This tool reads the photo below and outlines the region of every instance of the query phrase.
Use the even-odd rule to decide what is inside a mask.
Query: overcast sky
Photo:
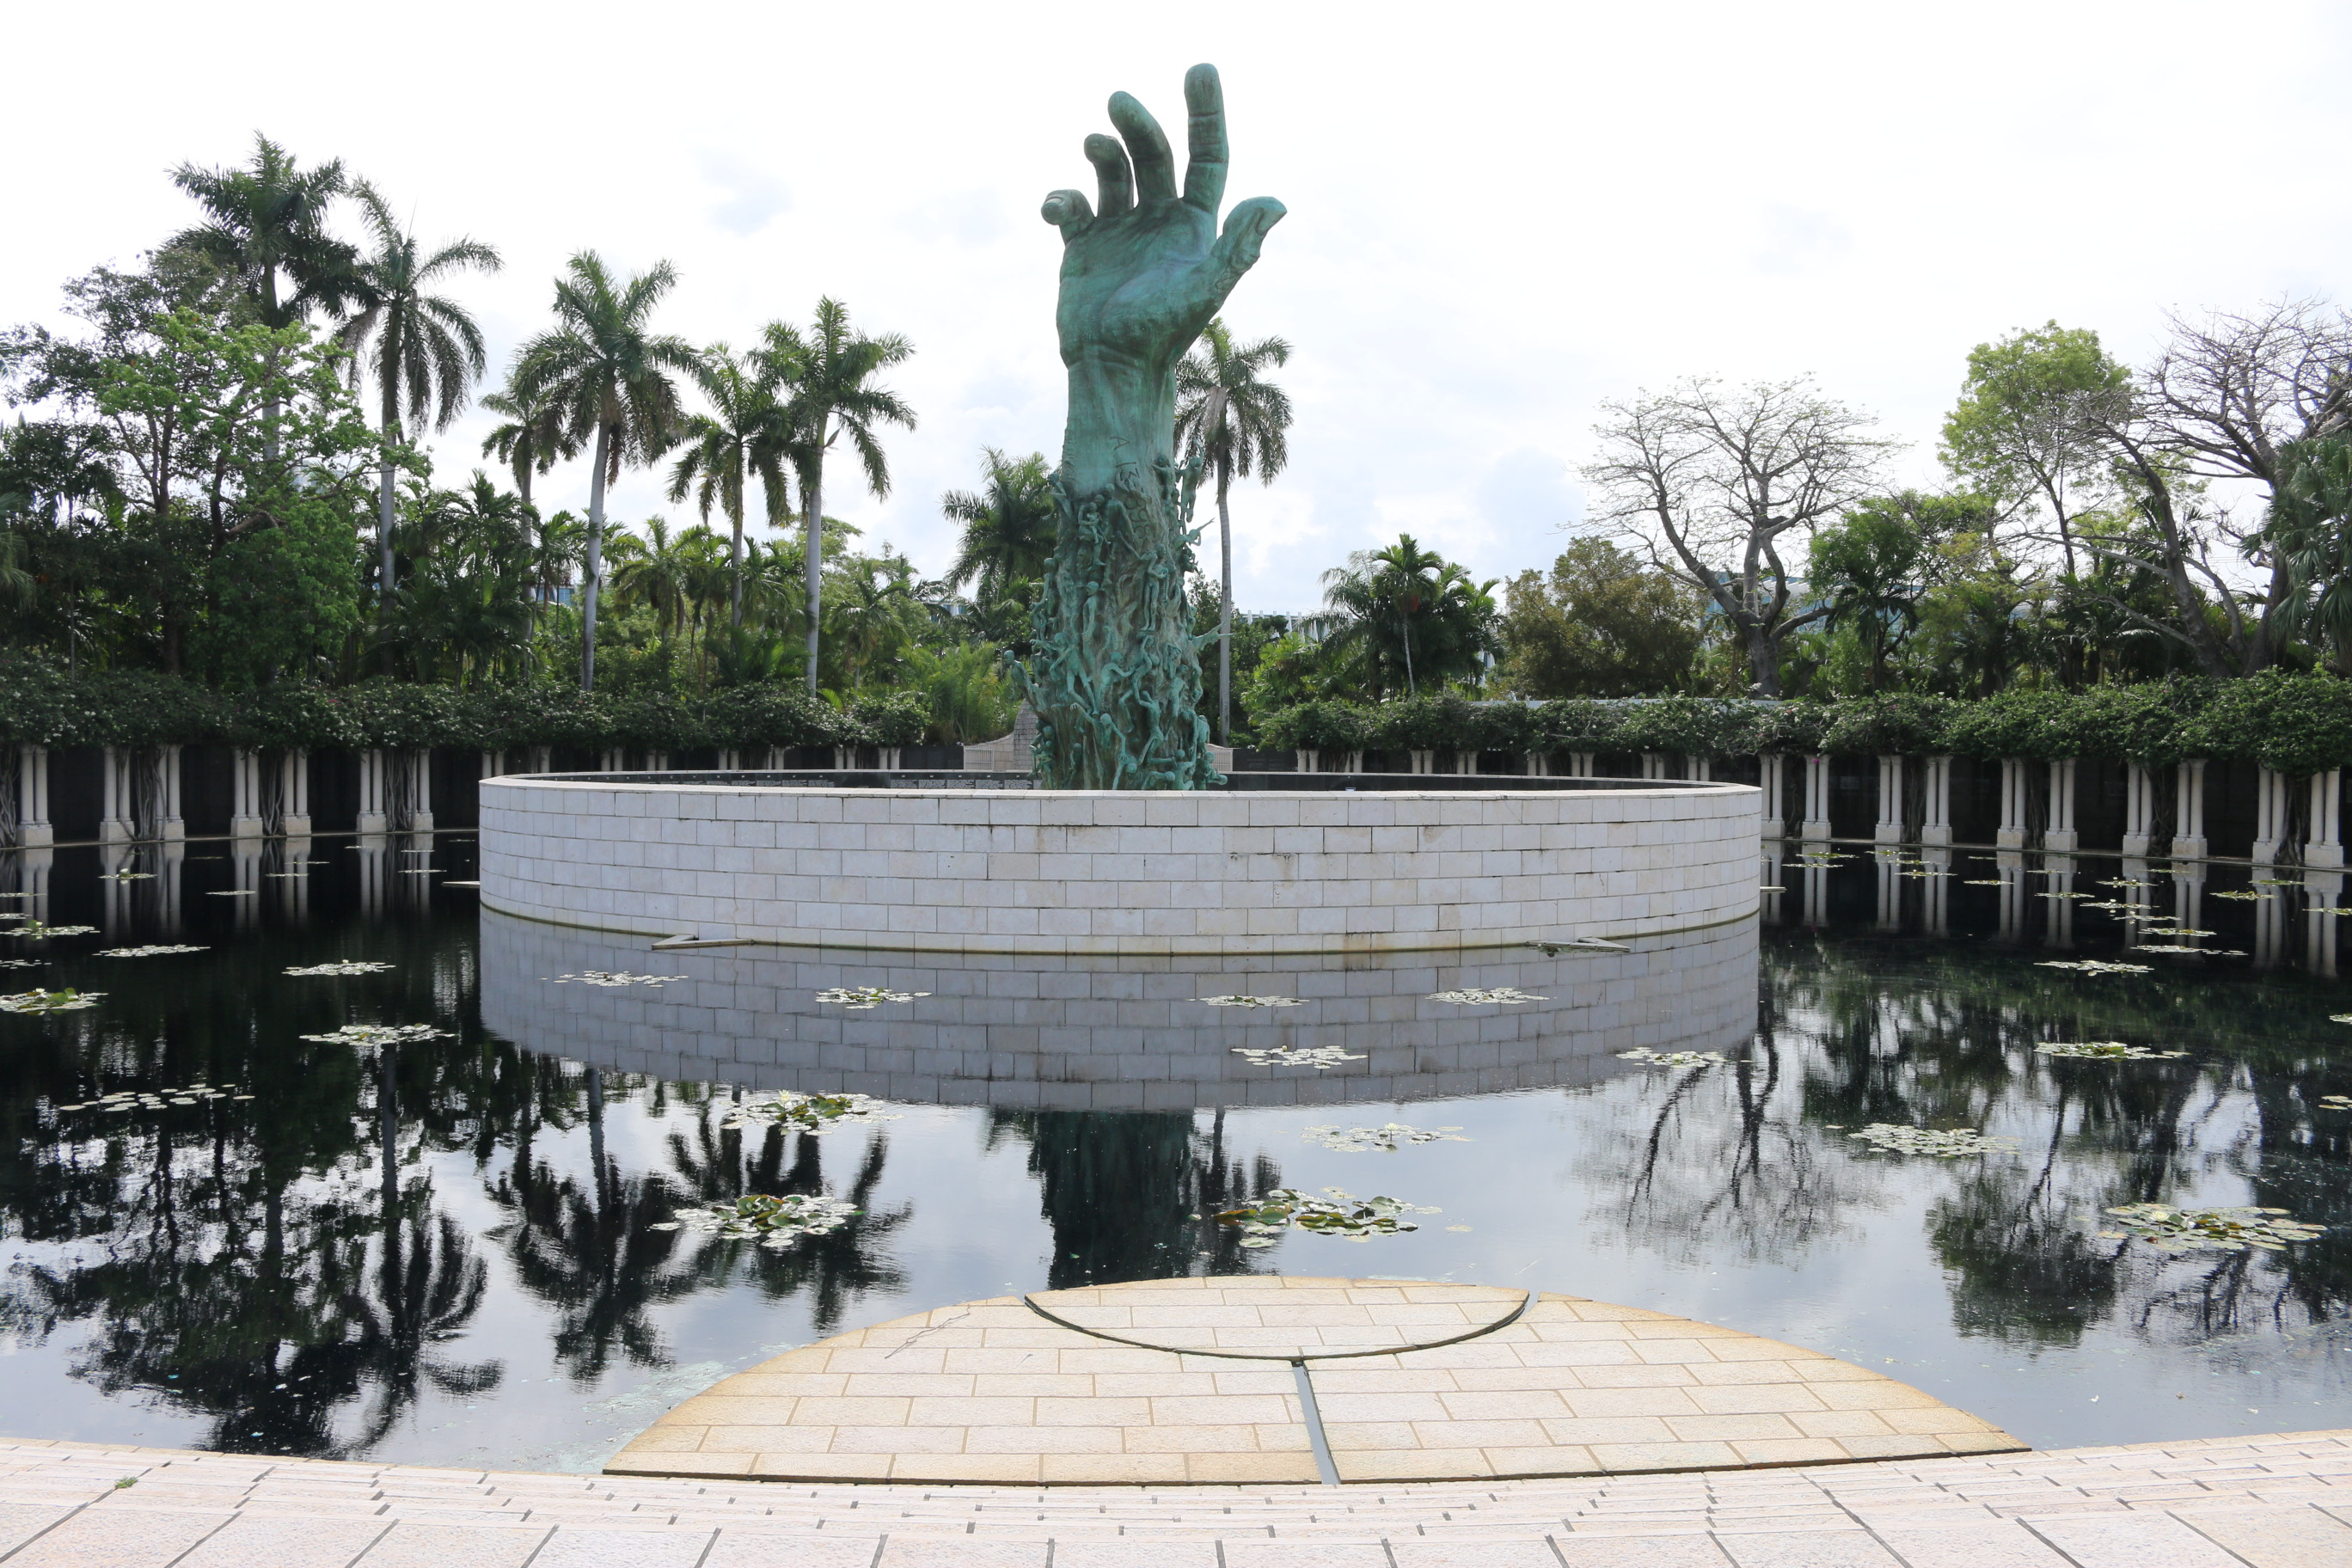
[[[1122,88],[1181,131],[1182,71],[1202,58],[1223,70],[1234,153],[1229,196],[1277,195],[1290,210],[1225,310],[1236,333],[1287,337],[1297,418],[1288,472],[1235,493],[1237,602],[1247,611],[1308,608],[1323,568],[1406,530],[1488,577],[1547,563],[1576,517],[1597,403],[1696,373],[1741,379],[1809,374],[1911,445],[1891,477],[1934,483],[1934,435],[1974,343],[2053,317],[2139,361],[2159,342],[2166,310],[2249,305],[2281,292],[2347,295],[2347,11],[2320,5],[536,5],[27,6],[11,14],[5,320],[52,317],[59,282],[102,261],[126,262],[193,216],[168,168],[242,161],[260,129],[309,162],[337,156],[387,193],[429,241],[467,233],[503,250],[505,272],[458,285],[488,331],[496,372],[546,316],[553,275],[581,247],[631,269],[667,258],[682,279],[659,323],[697,342],[748,342],[767,319],[804,319],[821,293],[843,299],[860,325],[909,335],[918,353],[892,379],[922,423],[888,439],[896,487],[880,500],[835,479],[826,507],[937,572],[952,547],[939,494],[971,483],[981,446],[1056,452],[1065,401],[1051,320],[1059,238],[1036,215],[1047,190],[1093,184],[1079,145]],[[688,516],[640,470],[614,492],[614,517]],[[473,415],[435,442],[443,482],[464,479],[486,425]],[[584,505],[584,464],[541,482],[543,506]]]

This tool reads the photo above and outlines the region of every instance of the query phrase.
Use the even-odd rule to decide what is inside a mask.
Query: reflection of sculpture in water
[[[1097,174],[1098,208],[1078,190],[1054,191],[1042,211],[1065,239],[1055,322],[1070,394],[1062,464],[1055,480],[1058,538],[1036,616],[1038,634],[1025,684],[1040,721],[1034,756],[1040,782],[1061,788],[1199,788],[1213,784],[1205,722],[1196,715],[1201,670],[1183,595],[1192,559],[1189,485],[1174,466],[1174,368],[1258,255],[1265,234],[1286,212],[1269,197],[1242,202],[1216,233],[1229,155],[1221,87],[1213,67],[1198,65],[1186,75],[1189,157],[1181,194],[1167,135],[1139,102],[1122,91],[1110,99],[1109,114],[1121,137],[1089,135],[1084,148]]]
[[[1046,1286],[1056,1289],[1142,1279],[1251,1273],[1252,1256],[1240,1250],[1241,1231],[1214,1222],[1215,1213],[1281,1185],[1280,1170],[1261,1154],[1245,1167],[1223,1152],[1224,1113],[1219,1110],[1203,1135],[1190,1113],[1035,1111],[993,1113],[990,1141],[1009,1131],[1029,1143],[1029,1170],[1039,1178],[1041,1206],[1055,1237]]]

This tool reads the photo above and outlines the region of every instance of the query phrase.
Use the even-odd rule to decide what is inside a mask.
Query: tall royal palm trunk
[[[611,447],[612,427],[608,423],[599,423],[594,451],[583,575],[583,649],[581,679],[583,691],[593,690],[596,620],[607,466]]]
[[[1229,463],[1219,460],[1217,495],[1220,529],[1222,583],[1219,635],[1219,713],[1218,740],[1221,744],[1230,745],[1231,679],[1232,671],[1231,641],[1233,600],[1231,534],[1228,499],[1231,474]]]
[[[805,511],[803,534],[806,616],[805,685],[810,693],[817,691],[820,635],[822,514],[822,448],[824,430],[821,424],[817,432],[817,456],[812,460],[803,487]]]

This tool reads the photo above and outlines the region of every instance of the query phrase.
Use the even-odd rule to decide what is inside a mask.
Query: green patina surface
[[[1175,464],[1174,367],[1259,255],[1264,235],[1286,212],[1270,197],[1241,202],[1217,231],[1229,150],[1217,72],[1203,64],[1187,73],[1188,161],[1180,192],[1170,142],[1154,118],[1129,94],[1114,94],[1108,113],[1120,136],[1089,135],[1084,148],[1098,177],[1097,204],[1075,189],[1052,192],[1042,211],[1065,238],[1055,325],[1069,382],[1069,408],[1056,486],[1059,538],[1041,601],[1035,649],[1023,674],[1040,723],[1034,757],[1040,784],[1057,788],[1200,788],[1216,783],[1205,721],[1198,717],[1199,642],[1190,633],[1182,589],[1192,561],[1191,478]]]

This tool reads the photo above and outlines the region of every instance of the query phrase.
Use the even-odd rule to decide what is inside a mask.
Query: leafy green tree
[[[694,490],[701,517],[707,521],[715,502],[732,527],[729,557],[730,626],[741,625],[743,529],[749,478],[758,477],[764,493],[766,522],[776,527],[789,515],[789,499],[783,464],[788,440],[786,412],[777,400],[772,378],[751,370],[724,343],[715,343],[703,353],[695,376],[714,412],[688,415],[680,431],[687,448],[673,468],[668,495],[676,502]]]
[[[557,410],[562,438],[593,452],[590,502],[583,560],[582,689],[593,689],[597,606],[606,487],[628,462],[650,463],[670,444],[682,417],[672,374],[692,374],[699,359],[685,340],[650,331],[652,310],[677,282],[675,272],[666,260],[624,283],[593,250],[574,255],[555,287],[556,326],[526,342],[518,356],[509,394],[520,407],[545,402]]]
[[[1557,559],[1547,575],[1528,570],[1509,584],[1498,630],[1506,658],[1505,675],[1513,689],[1528,696],[1548,698],[1654,695],[1687,689],[1701,638],[1697,596],[1684,584],[1606,539],[1578,538]]]
[[[2352,675],[2352,445],[2338,436],[2289,443],[2280,449],[2279,481],[2262,531],[2250,542],[2281,564],[2292,588],[2283,602],[2279,620],[2284,631],[2324,642],[2329,661],[2338,674]]]
[[[942,514],[961,527],[957,553],[942,580],[951,590],[973,585],[977,601],[985,605],[1008,597],[1025,597],[1025,586],[1043,577],[1055,546],[1057,527],[1051,474],[1042,452],[1013,458],[997,447],[982,448],[982,487],[976,491],[950,490],[941,497]]]
[[[1270,337],[1238,347],[1220,317],[1204,328],[1199,344],[1176,367],[1176,438],[1188,464],[1204,465],[1214,476],[1219,519],[1221,566],[1217,735],[1220,742],[1230,742],[1233,668],[1232,625],[1232,542],[1228,496],[1233,478],[1256,476],[1269,485],[1287,463],[1286,433],[1293,416],[1286,393],[1263,377],[1266,367],[1286,365],[1291,348],[1282,338]]]
[[[2095,330],[2062,328],[2053,320],[2041,328],[2022,330],[1970,351],[1961,398],[1944,424],[1939,453],[1947,468],[1976,491],[1997,499],[2007,510],[2034,505],[2047,510],[2068,574],[2077,572],[2075,521],[2080,512],[2105,505],[2111,493],[2109,446],[2096,434],[2095,422],[2130,401],[2129,370],[2105,352]]]
[[[1462,567],[1420,547],[1411,535],[1401,534],[1396,543],[1375,552],[1353,553],[1347,565],[1324,573],[1325,609],[1302,622],[1303,628],[1324,642],[1325,655],[1352,671],[1362,690],[1376,700],[1400,688],[1412,694],[1424,679],[1433,685],[1476,679],[1497,647],[1493,581],[1478,584]]]
[[[1823,623],[1833,632],[1852,631],[1867,656],[1866,686],[1873,693],[1885,689],[1890,658],[1918,624],[1918,600],[1930,585],[1937,541],[1959,531],[1989,531],[1992,509],[1978,498],[1931,497],[1907,490],[1896,496],[1868,500],[1850,508],[1836,523],[1815,533],[1809,548],[1808,587],[1828,608]]]
[[[803,506],[803,559],[806,587],[805,678],[808,690],[817,690],[822,601],[824,463],[835,442],[845,435],[859,459],[868,489],[877,499],[887,496],[890,482],[887,459],[875,428],[884,423],[914,429],[916,415],[896,394],[873,383],[877,374],[911,357],[912,346],[903,335],[871,337],[852,330],[845,306],[827,296],[820,299],[811,331],[805,336],[782,321],[768,324],[757,357],[762,374],[788,396],[791,426],[789,455],[796,468]]]
[[[245,168],[207,170],[184,163],[173,172],[173,182],[204,208],[205,221],[175,236],[165,247],[205,261],[234,280],[265,327],[282,331],[306,319],[313,307],[339,308],[348,301],[357,257],[354,247],[328,232],[329,209],[350,186],[340,159],[304,172],[286,150],[257,132],[254,156]]]
[[[480,327],[463,305],[434,289],[449,275],[466,268],[497,272],[503,263],[494,247],[464,237],[428,252],[400,223],[381,194],[363,183],[352,188],[373,237],[375,248],[354,262],[341,289],[352,312],[338,330],[338,338],[351,352],[350,373],[355,388],[364,369],[376,384],[383,446],[378,472],[379,607],[387,607],[394,588],[394,478],[404,440],[403,421],[445,431],[465,405],[471,385],[488,368]]]

